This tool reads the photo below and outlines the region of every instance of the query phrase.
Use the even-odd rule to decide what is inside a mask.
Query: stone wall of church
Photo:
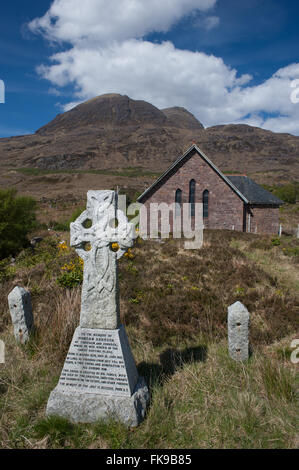
[[[202,203],[204,190],[209,190],[209,203],[208,218],[203,219],[205,228],[214,229],[225,229],[243,231],[243,210],[244,204],[240,197],[231,189],[227,183],[221,179],[212,167],[207,163],[195,152],[191,158],[190,158],[155,191],[144,203],[147,210],[147,233],[149,233],[149,211],[151,203],[162,203],[171,204],[175,202],[175,194],[177,189],[182,189],[182,203],[189,203],[189,184],[191,179],[194,179],[196,183],[195,192],[195,202]],[[142,232],[145,226],[145,216],[143,216],[140,226]],[[170,224],[172,228],[172,217],[170,217]]]
[[[279,228],[279,208],[274,207],[260,206],[251,206],[250,211],[250,224],[247,216],[247,231],[253,233],[278,234]]]
[[[175,194],[177,189],[181,189],[182,193],[182,203],[189,203],[189,184],[191,179],[194,179],[196,183],[195,196],[195,202],[203,203],[203,191],[209,190],[209,210],[208,218],[204,218],[204,227],[210,229],[226,229],[230,230],[243,231],[244,227],[244,217],[246,220],[246,226],[245,230],[249,232],[248,221],[248,213],[244,215],[244,202],[201,156],[195,150],[181,167],[176,170],[164,183],[160,185],[156,191],[152,193],[144,203],[147,214],[147,218],[144,213],[141,217],[140,228],[142,232],[149,234],[150,220],[150,204],[155,203],[159,204],[162,203],[171,204],[175,202]],[[279,208],[265,207],[251,207],[250,230],[251,233],[277,233],[279,224]],[[169,218],[170,227],[172,232],[173,216]],[[161,232],[161,219],[159,222],[159,232]]]

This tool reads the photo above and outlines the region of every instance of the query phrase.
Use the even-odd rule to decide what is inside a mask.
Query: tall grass
[[[297,418],[296,366],[290,362],[289,346],[296,335],[298,304],[298,293],[292,285],[284,282],[288,272],[283,271],[276,275],[269,264],[259,264],[256,259],[247,259],[254,254],[260,260],[283,256],[290,269],[294,269],[294,257],[283,255],[284,241],[278,246],[272,246],[270,236],[257,246],[252,243],[258,238],[253,235],[224,232],[206,232],[204,249],[190,253],[183,250],[179,241],[170,240],[163,244],[141,241],[134,248],[134,259],[121,258],[120,267],[121,312],[140,375],[144,376],[150,388],[151,401],[146,418],[138,429],[132,430],[117,422],[100,422],[89,425],[76,425],[58,417],[45,418],[45,408],[50,393],[56,385],[75,329],[79,325],[80,302],[80,287],[65,289],[58,286],[56,280],[62,265],[77,256],[70,249],[65,256],[58,255],[56,244],[44,241],[34,254],[25,252],[15,263],[15,272],[0,285],[1,306],[0,337],[6,344],[6,365],[0,367],[0,448],[288,448],[294,448],[298,445]],[[254,346],[253,355],[247,363],[241,364],[230,360],[227,349],[227,306],[239,299],[248,307],[251,314],[251,340]],[[25,347],[18,346],[14,340],[5,296],[16,283],[31,289],[36,328],[36,333]],[[266,250],[263,243],[272,247]]]

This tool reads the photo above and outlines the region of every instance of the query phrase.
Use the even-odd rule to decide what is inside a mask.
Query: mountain
[[[87,101],[77,106],[69,111],[59,115],[52,121],[38,130],[37,134],[43,135],[55,132],[70,131],[80,128],[95,128],[99,126],[115,127],[147,125],[163,126],[167,120],[166,115],[153,105],[144,101],[130,99],[128,96],[124,96],[117,94],[105,94]]]
[[[163,109],[162,111],[167,118],[167,125],[182,129],[197,130],[203,130],[204,128],[202,124],[195,118],[193,114],[192,114],[183,107],[170,107],[172,108]]]
[[[280,134],[247,125],[223,125],[206,128],[187,110],[178,106],[160,110],[146,101],[136,100],[117,94],[106,94],[87,101],[60,115],[31,135],[0,139],[0,169],[11,169],[25,167],[55,170],[82,169],[117,169],[131,167],[139,167],[159,173],[163,171],[181,154],[195,142],[222,171],[239,172],[255,175],[258,180],[299,180],[299,137],[288,134]]]

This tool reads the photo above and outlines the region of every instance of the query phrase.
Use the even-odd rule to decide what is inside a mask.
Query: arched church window
[[[209,214],[209,191],[207,190],[206,189],[203,193],[203,218],[208,218]]]
[[[177,189],[175,195],[175,215],[178,216],[181,214],[182,200],[182,191],[181,189]]]
[[[191,217],[194,217],[195,215],[195,193],[196,183],[194,179],[191,179],[189,185],[189,195],[190,213]]]

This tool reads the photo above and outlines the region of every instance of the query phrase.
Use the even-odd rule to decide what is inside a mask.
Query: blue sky
[[[57,115],[80,102],[102,93],[112,92],[126,94],[135,99],[146,99],[160,108],[177,105],[186,107],[206,126],[232,122],[244,122],[277,131],[299,134],[299,103],[291,103],[291,83],[299,79],[298,28],[299,2],[287,0],[251,0],[247,2],[234,0],[164,0],[162,8],[159,0],[111,0],[108,8],[105,0],[58,0],[52,1],[15,0],[1,4],[0,31],[0,77],[6,86],[5,103],[0,105],[0,137],[32,133]]]

